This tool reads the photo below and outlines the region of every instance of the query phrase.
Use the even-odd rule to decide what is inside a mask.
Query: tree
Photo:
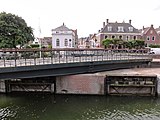
[[[134,45],[140,48],[144,48],[145,46],[145,41],[143,40],[136,40],[136,45]]]
[[[110,39],[106,39],[102,41],[102,43],[105,47],[106,48],[107,48],[114,42]]]
[[[115,47],[113,48],[118,48],[122,46],[124,42],[123,40],[119,39],[106,39],[102,41],[102,43],[105,47],[106,48],[107,48],[111,46]]]
[[[10,13],[1,12],[3,13],[0,13],[0,48],[16,48],[17,44],[18,45],[21,47],[26,44],[30,41],[33,41],[34,39],[33,30],[32,28],[27,26],[27,24],[24,19],[23,19],[20,17]]]

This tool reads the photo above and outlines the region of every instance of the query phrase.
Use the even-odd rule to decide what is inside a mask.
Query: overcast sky
[[[28,26],[30,26],[34,29],[34,33],[36,37],[38,37],[39,25],[40,25],[42,33],[41,34],[42,37],[46,37],[51,36],[51,29],[58,27],[63,24],[63,21],[67,27],[71,29],[77,29],[79,37],[84,37],[89,35],[90,34],[97,33],[99,29],[103,26],[103,22],[107,20],[108,18],[110,22],[116,22],[114,21],[121,22],[123,21],[128,22],[130,18],[132,21],[132,25],[138,29],[142,28],[142,26],[148,27],[152,24],[153,24],[155,28],[160,26],[160,0],[0,0],[0,12],[4,12],[11,13],[17,15],[21,17],[27,22]]]

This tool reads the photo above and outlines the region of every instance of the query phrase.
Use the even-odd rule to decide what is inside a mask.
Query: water
[[[56,95],[56,96],[48,94],[26,94],[22,93],[24,94],[0,95],[0,119],[3,120],[160,120],[160,99],[156,98],[146,97],[117,97],[95,96],[73,95]]]

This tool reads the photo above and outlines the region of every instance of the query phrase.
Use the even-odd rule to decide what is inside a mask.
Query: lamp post
[[[43,39],[39,38],[40,39],[39,43],[40,41],[39,49],[40,47],[40,59],[42,56],[42,51],[41,53],[42,45],[42,40]]]
[[[40,55],[40,59],[42,56],[42,50],[41,52],[42,46],[42,42],[41,38],[42,40],[41,36],[41,32],[40,21],[40,17],[39,20],[39,43]]]

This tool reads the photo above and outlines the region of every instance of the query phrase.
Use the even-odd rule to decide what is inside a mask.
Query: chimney
[[[129,24],[131,24],[132,20],[129,20]]]
[[[143,31],[145,29],[143,25]]]
[[[103,22],[103,29],[105,26],[105,22]]]
[[[151,28],[153,28],[153,24],[151,24]]]
[[[106,19],[106,24],[110,23],[109,22],[109,19]]]

